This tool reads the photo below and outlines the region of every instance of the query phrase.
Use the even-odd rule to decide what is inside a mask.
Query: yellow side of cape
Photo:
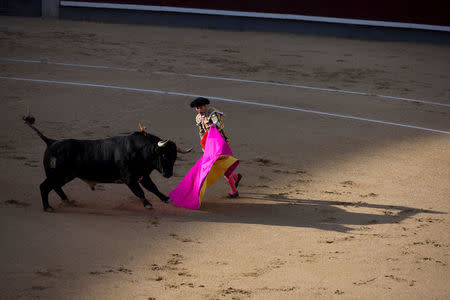
[[[199,204],[201,204],[202,200],[202,199],[207,188],[215,183],[220,177],[224,176],[225,172],[238,160],[232,156],[228,155],[220,155],[215,162],[212,167],[204,181],[201,189],[199,195]]]

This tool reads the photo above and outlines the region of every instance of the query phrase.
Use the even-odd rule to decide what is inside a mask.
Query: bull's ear
[[[163,141],[159,141],[158,143],[158,147],[162,147],[166,145],[169,140],[165,140]]]

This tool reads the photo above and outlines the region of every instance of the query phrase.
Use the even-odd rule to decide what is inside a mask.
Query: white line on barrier
[[[373,20],[357,19],[329,17],[315,16],[291,14],[271,13],[240,11],[228,10],[206,9],[182,7],[166,6],[141,5],[131,4],[105,3],[99,3],[76,1],[66,1],[62,0],[59,5],[64,6],[99,8],[137,10],[163,12],[168,12],[211,15],[245,17],[271,19],[307,21],[344,24],[349,24],[369,26],[375,26],[401,28],[408,28],[443,31],[450,32],[450,26],[435,25],[411,23]]]
[[[282,83],[261,81],[244,79],[211,76],[182,73],[166,72],[155,71],[150,73],[161,75],[182,76],[197,78],[228,81],[250,83],[256,84],[278,86],[283,87],[298,88],[312,90],[350,94],[368,96],[377,97],[397,101],[401,101],[433,105],[450,107],[450,104],[423,100],[377,94],[337,89],[322,88],[300,85]],[[139,70],[136,69],[124,68],[82,64],[64,63],[52,62],[44,60],[34,60],[24,59],[4,58],[0,58],[0,60],[7,61],[29,63],[38,63],[60,65],[64,66],[85,67],[91,68],[106,69],[135,72]]]
[[[192,97],[200,97],[200,96],[219,101],[252,105],[287,110],[296,111],[340,118],[349,119],[368,122],[414,129],[438,133],[450,134],[450,131],[439,130],[423,127],[404,124],[393,122],[370,119],[347,115],[331,113],[299,108],[254,102],[245,100],[232,99],[212,96],[167,91],[150,89],[145,89],[106,85],[85,83],[79,82],[71,82],[47,80],[26,78],[10,77],[0,76],[0,79],[35,82],[79,86],[96,87],[132,91],[179,96]]]

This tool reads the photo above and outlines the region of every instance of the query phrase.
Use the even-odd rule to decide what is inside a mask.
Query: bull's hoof
[[[168,197],[164,197],[166,198],[161,198],[161,201],[165,203],[169,203],[173,201],[173,200]]]
[[[49,206],[45,208],[44,209],[45,212],[50,212],[48,213],[54,212],[54,209],[50,206]]]
[[[144,207],[147,209],[152,209],[152,207],[153,209],[152,204],[148,203],[149,204],[145,204]]]

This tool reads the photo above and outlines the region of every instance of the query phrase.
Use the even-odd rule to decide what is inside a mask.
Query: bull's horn
[[[177,148],[177,152],[180,153],[184,153],[182,154],[187,153],[189,153],[192,149],[192,147],[188,149],[184,149],[184,150],[179,148],[178,146]]]
[[[165,146],[166,144],[169,140],[163,140],[165,141],[160,141],[158,142],[158,146],[161,147]]]

